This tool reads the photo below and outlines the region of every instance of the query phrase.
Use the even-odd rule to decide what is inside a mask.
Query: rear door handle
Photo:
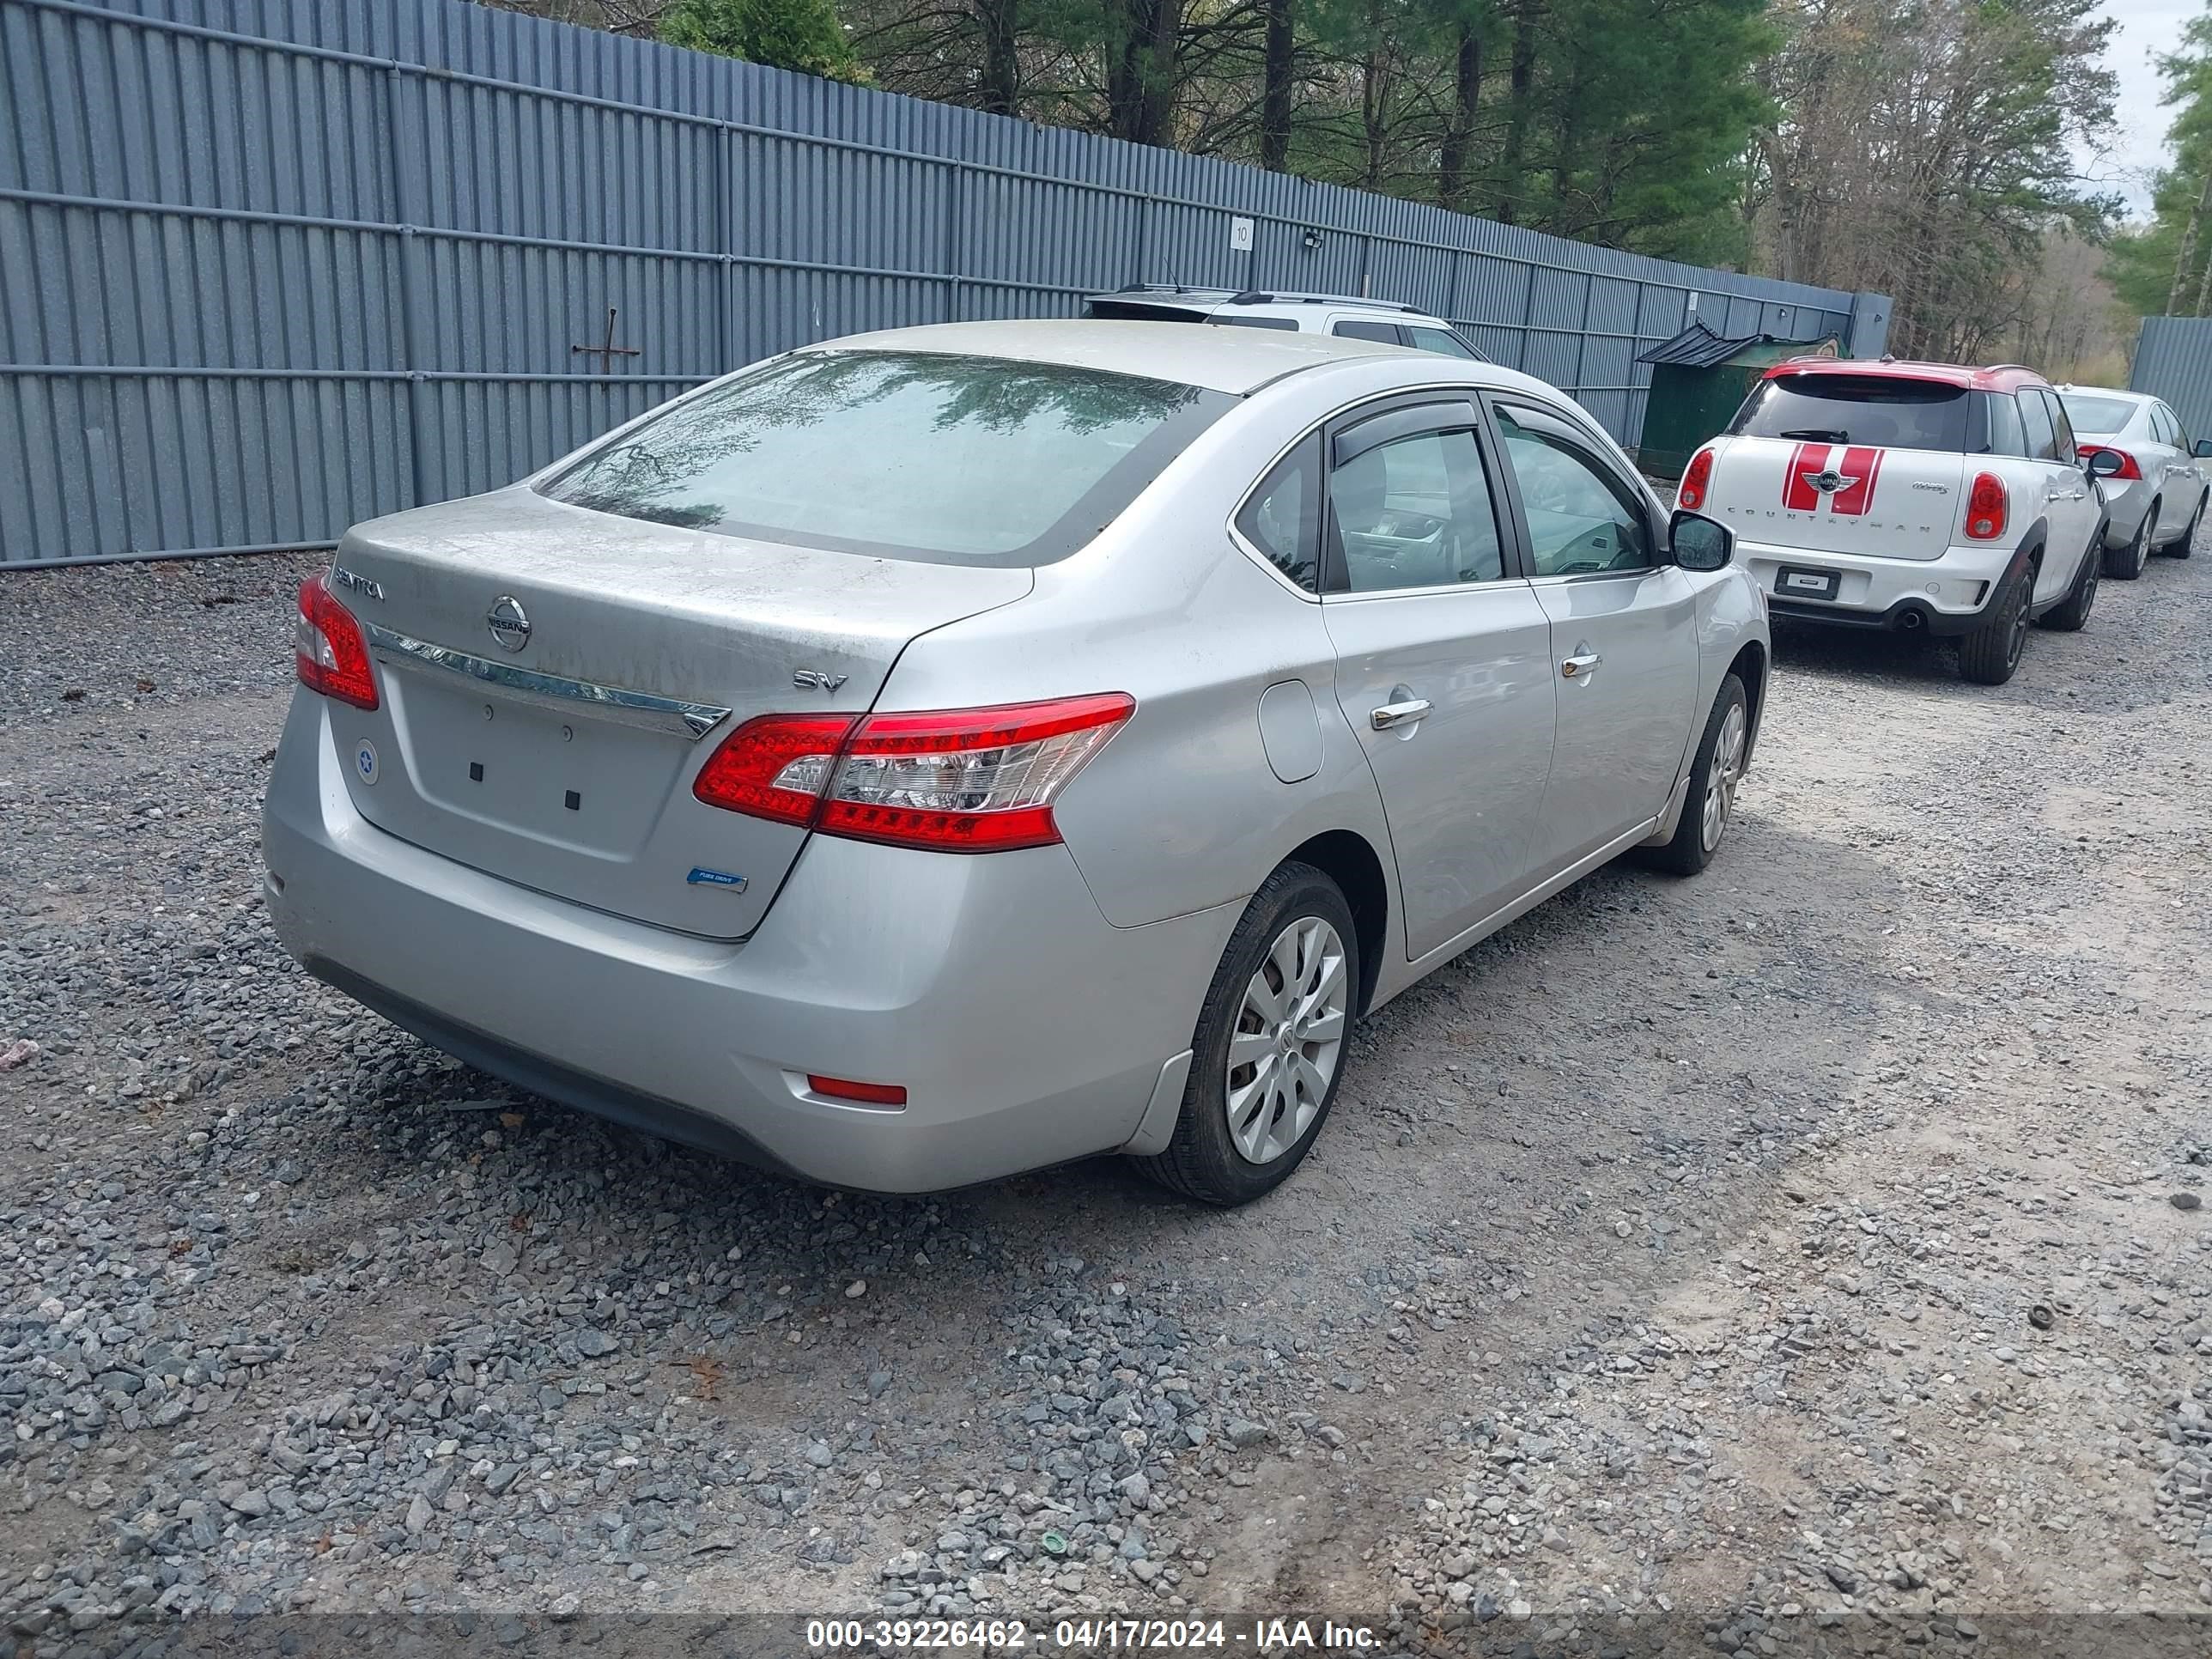
[[[1413,698],[1376,707],[1370,713],[1370,726],[1376,731],[1384,731],[1419,720],[1431,712],[1432,704],[1426,699]]]
[[[1570,679],[1588,678],[1602,664],[1602,654],[1586,651],[1562,660],[1560,670],[1562,677]]]

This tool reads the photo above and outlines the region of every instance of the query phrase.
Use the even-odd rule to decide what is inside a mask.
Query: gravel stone
[[[2018,678],[1994,691],[1960,684],[1948,647],[1786,637],[1731,844],[1696,881],[1607,867],[1356,1027],[1347,1079],[1311,1168],[1248,1211],[1194,1212],[1099,1161],[951,1195],[893,1200],[806,1190],[526,1097],[431,1050],[300,971],[275,943],[263,908],[257,813],[289,693],[291,591],[318,559],[218,560],[0,577],[0,1043],[39,1048],[0,1076],[0,1639],[91,1659],[154,1653],[162,1623],[299,1609],[374,1620],[465,1612],[476,1638],[592,1615],[789,1611],[1048,1618],[1206,1609],[1370,1610],[1391,1657],[1563,1650],[1620,1619],[1688,1620],[1689,1650],[1790,1654],[1837,1630],[1851,1652],[1936,1652],[2022,1617],[2123,1611],[2172,1621],[2212,1604],[2212,1238],[2186,1208],[2212,1164],[2212,1039],[2201,898],[2212,856],[2212,556],[2107,585],[2082,634],[2037,633]]]

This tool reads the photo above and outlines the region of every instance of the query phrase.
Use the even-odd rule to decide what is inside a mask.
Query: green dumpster
[[[1678,478],[1698,448],[1723,430],[1765,369],[1796,356],[1837,356],[1838,342],[1832,337],[1815,342],[1790,342],[1764,334],[1729,338],[1694,319],[1679,335],[1640,354],[1638,361],[1651,365],[1652,374],[1638,459],[1642,471],[1658,477]]]

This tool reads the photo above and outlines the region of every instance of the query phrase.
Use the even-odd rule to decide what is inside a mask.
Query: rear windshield
[[[1066,366],[938,354],[848,351],[798,354],[772,362],[646,421],[540,487],[550,498],[584,508],[717,533],[919,561],[1005,567],[1036,566],[1067,556],[1107,526],[1234,398],[1194,386]]]
[[[1965,389],[1940,383],[1872,375],[1808,374],[1762,382],[1743,404],[1729,430],[1735,434],[1810,441],[1961,452],[1966,448],[1969,400]]]
[[[2125,428],[2135,413],[2136,405],[2124,399],[2062,393],[2059,398],[2076,433],[2101,434],[2117,433]]]

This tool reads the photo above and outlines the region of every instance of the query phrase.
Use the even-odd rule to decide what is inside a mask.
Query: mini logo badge
[[[373,743],[367,739],[362,739],[354,750],[353,759],[356,773],[365,785],[374,786],[380,774],[378,753]]]
[[[690,884],[706,884],[725,888],[733,892],[743,892],[748,884],[744,876],[703,867],[694,867],[688,872],[687,882]]]
[[[519,600],[510,595],[501,595],[487,614],[487,626],[495,641],[509,652],[520,652],[528,644],[532,631],[531,623]]]

